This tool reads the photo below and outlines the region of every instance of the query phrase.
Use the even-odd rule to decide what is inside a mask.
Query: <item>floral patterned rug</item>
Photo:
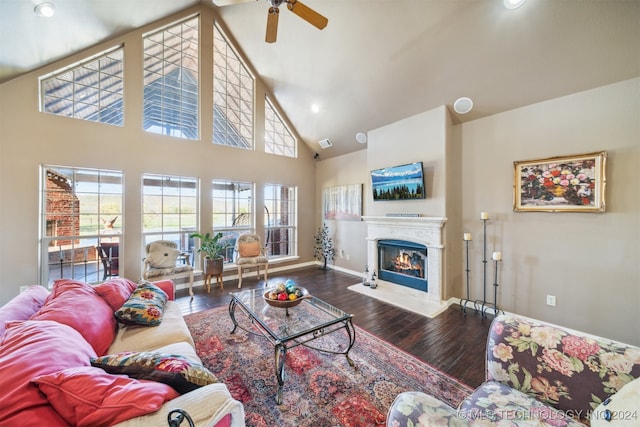
[[[276,405],[277,380],[275,373],[274,349],[267,339],[238,329],[234,334],[229,334],[233,326],[226,306],[184,316],[193,337],[198,354],[207,368],[226,384],[234,398],[242,402],[245,409],[247,426],[274,427],[294,426],[323,427],[369,427],[385,425],[387,411],[397,394],[409,390],[423,391],[455,407],[472,392],[471,388],[356,326],[356,342],[349,354],[358,369],[350,367],[344,355],[326,353],[300,346],[287,350],[285,364],[285,379],[282,405]],[[347,339],[346,334],[338,331],[323,337],[322,347],[344,345]],[[236,317],[240,322],[245,315],[238,313]],[[302,309],[305,303],[295,308]]]

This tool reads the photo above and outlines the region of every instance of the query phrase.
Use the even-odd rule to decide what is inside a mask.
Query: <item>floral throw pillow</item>
[[[92,366],[101,368],[111,374],[124,374],[136,379],[156,381],[169,385],[182,395],[202,386],[219,382],[215,376],[203,365],[191,361],[184,356],[168,354],[157,352],[123,352],[90,359]]]
[[[160,324],[164,313],[164,309],[168,298],[165,292],[155,285],[149,282],[142,282],[131,294],[125,303],[114,313],[116,318],[122,323],[127,324],[136,324],[150,326],[156,326]]]

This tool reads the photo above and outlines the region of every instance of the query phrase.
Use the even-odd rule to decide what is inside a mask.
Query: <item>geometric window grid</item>
[[[268,97],[265,97],[265,152],[288,157],[297,157],[296,146],[296,140],[289,129],[285,124]]]
[[[247,182],[216,180],[212,180],[212,216],[213,232],[216,233],[220,232],[224,235],[222,240],[227,246],[227,252],[225,256],[225,262],[231,262],[233,259],[233,250],[236,239],[242,234],[254,232],[254,216],[253,212],[254,200],[253,194],[254,184]]]
[[[108,275],[122,275],[122,268],[107,269],[98,252],[98,245],[108,245],[117,264],[117,258],[123,256],[122,250],[118,253],[118,245],[124,238],[124,174],[120,171],[104,170],[46,165],[41,165],[41,171],[40,252],[40,285],[51,285],[56,279],[71,278],[91,283],[95,283],[106,279]]]
[[[289,256],[295,256],[297,252],[297,187],[274,184],[266,184],[264,188],[264,197],[265,211],[264,215],[265,233],[265,241],[269,252],[269,256],[273,258]]]
[[[42,112],[119,126],[123,126],[123,48],[120,47],[101,53],[79,63],[74,64],[40,78],[41,95],[40,100],[40,107]]]
[[[143,127],[146,131],[189,139],[198,139],[198,109],[199,69],[198,51],[199,29],[199,16],[192,18],[151,33],[144,36],[144,96]]]
[[[213,96],[214,100],[213,113],[213,143],[217,144],[246,149],[253,149],[254,103],[254,79],[233,48],[227,40],[218,26],[214,24],[213,87]]]
[[[146,245],[156,240],[168,240],[176,243],[177,249],[184,253],[193,250],[193,239],[188,236],[197,231],[198,221],[198,209],[199,179],[192,177],[185,177],[148,174],[142,174],[142,226],[143,244]]]

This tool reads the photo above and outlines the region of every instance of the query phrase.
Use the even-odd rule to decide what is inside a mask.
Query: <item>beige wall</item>
[[[487,226],[487,250],[489,260],[493,251],[502,250],[504,259],[499,268],[499,305],[506,310],[635,344],[640,344],[640,202],[638,171],[640,167],[640,78],[615,84],[533,105],[453,127],[443,108],[430,111],[370,132],[366,160],[360,163],[365,182],[365,215],[381,215],[394,212],[419,213],[430,216],[446,216],[446,263],[448,279],[445,288],[445,297],[464,297],[464,257],[462,232],[471,232],[475,238],[470,247],[471,299],[482,297],[482,222],[479,218],[481,210],[490,212],[492,219]],[[603,214],[577,213],[517,213],[512,210],[514,161],[593,152],[608,150],[607,181],[607,212]],[[371,201],[368,171],[374,168],[418,160],[425,161],[427,176],[427,200],[389,204]],[[353,153],[352,157],[323,160],[319,163],[316,188],[351,183],[334,175],[337,168],[349,166],[353,175],[358,175],[354,159],[365,160]],[[490,262],[487,277],[487,296],[492,302],[494,269]],[[362,225],[338,220],[340,233],[349,234],[347,230]],[[556,295],[557,307],[545,306],[546,295]],[[347,265],[358,272],[361,265]],[[366,245],[363,240],[359,245],[366,252]]]
[[[504,259],[499,269],[500,303],[507,310],[635,344],[640,344],[640,198],[638,171],[640,167],[640,79],[635,79],[533,105],[462,125],[460,133],[463,156],[463,222],[465,229],[477,237],[481,236],[480,211],[489,211],[494,219],[488,222],[488,251],[502,250]],[[513,162],[564,155],[608,150],[606,203],[608,212],[602,214],[586,213],[552,213],[512,212]],[[476,238],[473,243],[472,283],[476,297],[480,289],[482,241]],[[546,295],[556,295],[557,307],[546,306]]]
[[[212,179],[246,180],[256,183],[256,206],[262,206],[263,193],[261,189],[265,183],[297,185],[299,206],[299,262],[313,261],[313,237],[315,225],[315,166],[313,155],[305,144],[299,143],[299,155],[296,159],[264,154],[264,85],[257,81],[256,126],[256,151],[251,151],[212,145],[212,85],[211,81],[212,65],[211,40],[213,16],[210,8],[202,8],[201,37],[203,44],[201,63],[201,139],[194,141],[152,134],[142,130],[142,48],[141,35],[152,27],[143,28],[81,54],[0,85],[0,273],[0,305],[17,294],[20,286],[38,283],[38,243],[39,165],[45,164],[120,170],[125,172],[124,276],[136,281],[141,275],[142,238],[141,233],[141,173],[153,173],[197,177],[201,179],[201,230],[211,229],[210,183]],[[119,127],[98,124],[38,112],[38,76],[120,43],[125,43],[125,126]],[[197,8],[163,21],[167,23],[201,9]],[[257,215],[257,230],[263,231],[263,215]]]

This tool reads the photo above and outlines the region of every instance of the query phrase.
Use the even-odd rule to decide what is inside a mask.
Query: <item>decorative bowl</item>
[[[276,300],[268,298],[268,294],[274,290],[272,289],[267,290],[263,295],[265,302],[269,305],[274,307],[285,308],[293,307],[301,303],[303,299],[308,298],[310,295],[306,288],[298,287],[302,294],[303,295],[293,300]]]

